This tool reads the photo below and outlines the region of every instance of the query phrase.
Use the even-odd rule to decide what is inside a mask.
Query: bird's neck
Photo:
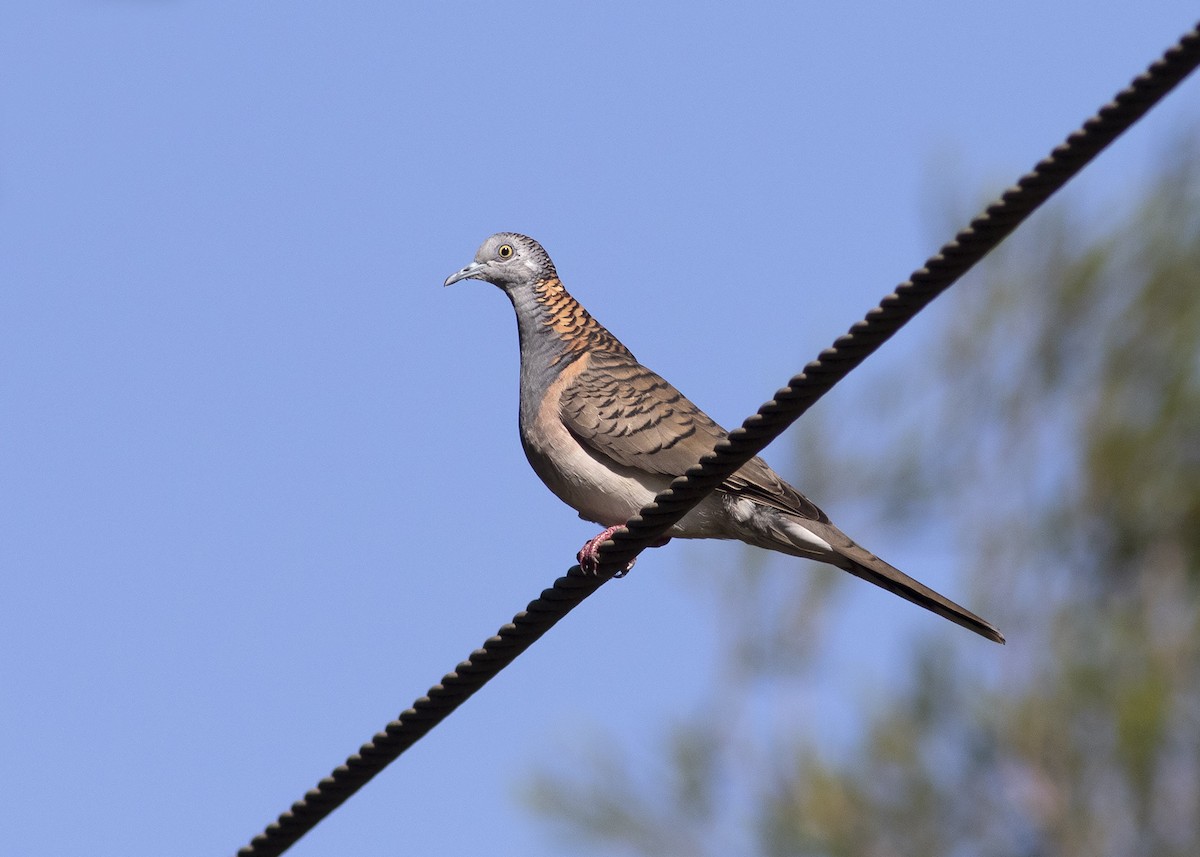
[[[555,375],[580,356],[590,351],[603,351],[623,354],[632,358],[632,354],[577,301],[568,293],[560,280],[556,277],[537,281],[529,288],[508,292],[517,315],[523,367],[538,367]]]

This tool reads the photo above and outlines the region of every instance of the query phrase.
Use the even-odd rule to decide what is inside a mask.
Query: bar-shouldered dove
[[[597,547],[679,475],[708,453],[727,432],[668,382],[638,362],[631,352],[566,291],[548,254],[537,241],[521,234],[504,232],[487,238],[470,264],[446,279],[445,286],[466,279],[483,280],[503,289],[516,311],[520,345],[520,435],[528,461],[545,484],[583,518],[608,528],[583,546],[578,559],[585,570],[595,570]],[[747,463],[668,531],[667,537],[737,539],[756,546],[834,565],[992,640],[1003,643],[1003,635],[989,623],[913,579],[858,545],[832,524],[826,514],[756,457]]]

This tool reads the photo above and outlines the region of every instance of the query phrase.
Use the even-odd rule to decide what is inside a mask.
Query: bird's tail
[[[807,521],[802,524],[792,519],[781,528],[774,528],[777,533],[782,529],[782,533],[794,547],[794,553],[827,562],[993,641],[1003,644],[1005,639],[1002,633],[990,623],[897,569],[852,541],[833,525]],[[830,552],[812,550],[814,534],[822,546],[828,545]]]
[[[846,562],[833,564],[855,575],[953,622],[998,643],[1005,644],[1004,635],[992,624],[907,575],[857,545],[853,545],[855,554],[861,551],[862,557],[838,551]]]

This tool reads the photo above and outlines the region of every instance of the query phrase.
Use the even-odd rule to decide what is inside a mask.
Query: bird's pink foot
[[[600,545],[611,538],[613,534],[623,528],[619,526],[611,526],[586,542],[578,552],[577,559],[582,570],[587,574],[591,575],[597,573],[599,565],[598,552]],[[627,573],[632,567],[632,561],[620,574]]]
[[[587,575],[596,574],[599,567],[598,551],[600,546],[623,527],[618,525],[609,527],[585,543],[578,553],[577,558],[581,568]],[[630,561],[626,567],[614,574],[615,577],[622,577],[630,571],[636,562],[636,557]],[[666,537],[650,545],[650,547],[660,547],[670,542],[670,537]]]

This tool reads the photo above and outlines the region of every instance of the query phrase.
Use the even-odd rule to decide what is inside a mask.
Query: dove
[[[515,310],[520,347],[519,428],[521,443],[531,467],[549,489],[583,518],[607,528],[584,545],[577,556],[582,569],[595,573],[599,546],[675,478],[711,451],[727,432],[665,379],[638,362],[634,355],[567,292],[547,252],[536,240],[518,233],[500,232],[486,239],[470,264],[445,279],[446,286],[468,279],[488,282],[502,289]],[[845,536],[819,507],[780,477],[759,457],[746,463],[666,533],[667,538],[739,540],[753,546],[830,564],[1001,644],[1005,637],[991,624],[900,571]]]

